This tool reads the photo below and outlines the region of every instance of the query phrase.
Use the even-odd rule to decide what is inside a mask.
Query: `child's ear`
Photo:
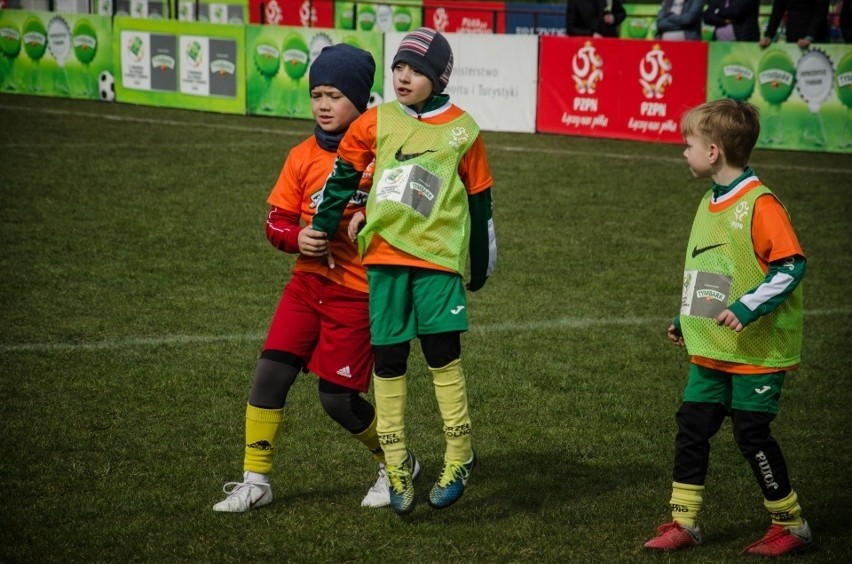
[[[711,164],[715,164],[721,157],[721,150],[719,146],[711,143],[708,148],[709,154],[709,160]]]

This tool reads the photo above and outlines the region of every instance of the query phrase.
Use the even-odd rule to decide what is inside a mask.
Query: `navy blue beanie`
[[[374,80],[375,70],[375,63],[371,53],[344,43],[324,47],[317,58],[312,62],[309,73],[309,89],[322,85],[328,85],[336,88],[344,94],[361,113],[366,110]]]

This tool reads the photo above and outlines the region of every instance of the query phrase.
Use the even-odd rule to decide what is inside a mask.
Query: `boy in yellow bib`
[[[725,99],[704,104],[688,112],[682,121],[682,132],[687,144],[684,154],[694,177],[712,179],[711,189],[704,195],[696,215],[687,249],[680,315],[668,329],[668,338],[677,346],[685,346],[691,356],[689,376],[678,414],[671,502],[672,522],[659,526],[658,535],[644,545],[652,550],[677,550],[701,544],[698,522],[709,463],[710,438],[716,434],[726,416],[730,416],[737,445],[751,467],[764,496],[764,504],[773,522],[765,536],[745,549],[746,553],[773,557],[810,548],[812,535],[791,485],[784,456],[771,431],[786,373],[799,365],[802,339],[802,281],[807,263],[784,206],[746,164],[760,131],[758,110],[752,105]]]
[[[453,53],[445,37],[433,29],[421,28],[405,35],[392,62],[393,84],[397,100],[374,107],[355,120],[341,142],[333,171],[326,183],[311,227],[332,237],[338,227],[342,211],[357,187],[357,179],[375,157],[375,174],[366,207],[366,223],[357,238],[369,285],[371,340],[375,357],[374,384],[378,432],[387,463],[391,507],[400,515],[413,511],[415,502],[412,472],[419,464],[406,446],[404,419],[407,392],[406,373],[411,340],[418,337],[431,374],[446,441],[443,470],[429,493],[429,504],[435,508],[445,508],[460,499],[477,459],[472,447],[465,377],[460,364],[460,333],[468,329],[465,287],[473,292],[484,285],[496,262],[496,247],[491,216],[491,173],[477,123],[443,94],[453,67]],[[466,287],[463,280],[469,252],[471,278]],[[335,260],[333,247],[328,257],[331,265]]]

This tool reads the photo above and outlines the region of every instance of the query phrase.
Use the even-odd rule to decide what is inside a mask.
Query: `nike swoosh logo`
[[[417,153],[413,153],[407,154],[402,152],[401,146],[396,153],[395,157],[398,162],[404,162],[418,157],[424,154],[432,152],[437,152],[434,150],[428,150]]]
[[[705,252],[718,247],[725,245],[727,243],[723,243],[719,244],[710,245],[705,247],[699,248],[696,245],[693,249],[692,254],[692,258],[696,258],[699,255]]]
[[[761,388],[755,388],[755,392],[759,394],[762,394],[771,389],[771,387],[766,385]]]

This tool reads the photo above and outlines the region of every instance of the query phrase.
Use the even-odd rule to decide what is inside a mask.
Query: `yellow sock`
[[[802,509],[798,502],[796,491],[792,491],[789,495],[783,499],[774,501],[764,499],[764,505],[769,512],[773,523],[778,525],[800,527],[805,523],[801,515]]]
[[[468,412],[468,405],[464,375],[461,366],[460,360],[458,359],[441,368],[429,368],[432,374],[436,398],[444,424],[444,433],[447,444],[446,449],[445,460],[461,462],[467,462],[472,455],[471,438],[471,423]]]
[[[670,502],[673,520],[689,527],[695,527],[703,500],[704,486],[693,485],[673,482],[672,488],[672,496]]]
[[[283,409],[263,409],[247,404],[246,415],[246,426],[245,430],[246,438],[244,461],[244,470],[262,474],[270,474],[272,469],[274,449],[277,435],[283,421]]]
[[[404,431],[404,417],[407,395],[407,386],[406,375],[392,378],[378,377],[374,375],[373,379],[376,414],[376,426],[379,442],[383,450],[387,464],[393,466],[398,466],[406,460],[407,456]]]
[[[385,456],[380,444],[377,429],[377,419],[375,416],[369,427],[365,430],[357,434],[354,434],[354,437],[367,447],[371,452],[376,462],[381,463],[385,463]]]

